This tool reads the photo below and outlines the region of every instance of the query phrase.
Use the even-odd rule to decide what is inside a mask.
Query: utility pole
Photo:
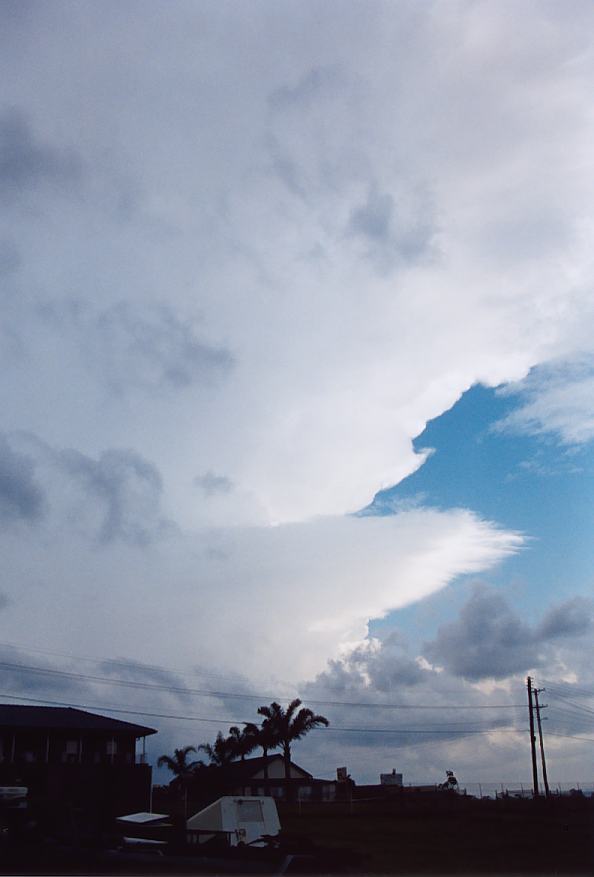
[[[545,789],[545,794],[548,799],[550,793],[548,781],[545,756],[540,712],[541,708],[546,708],[546,704],[543,705],[539,704],[538,694],[546,689],[534,689],[535,706],[536,712],[540,746],[542,766],[543,781]]]
[[[527,676],[527,682],[529,717],[530,739],[532,764],[533,784],[533,793],[535,798],[539,796],[538,775],[537,769],[536,746],[536,741],[534,731],[533,700],[532,697],[533,693],[531,676]]]

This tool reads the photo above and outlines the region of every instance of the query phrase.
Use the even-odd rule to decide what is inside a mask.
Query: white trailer
[[[278,836],[280,829],[280,823],[274,799],[270,797],[242,796],[243,797],[224,796],[189,818],[186,824],[188,843],[198,845],[218,838],[232,846],[243,844],[256,844],[261,838]]]

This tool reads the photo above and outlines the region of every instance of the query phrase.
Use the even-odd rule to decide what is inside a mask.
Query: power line
[[[232,723],[243,724],[242,720],[230,718],[221,719],[166,713],[157,713],[137,710],[50,700],[23,696],[0,692],[0,697],[8,697],[29,702],[54,706],[71,707],[86,709],[105,710],[122,714],[143,716],[154,718],[161,718],[222,724]],[[330,726],[314,729],[332,732],[367,733],[396,734],[448,734],[456,737],[460,736],[481,735],[497,732],[518,733],[523,732],[523,729],[493,727],[489,729],[477,730],[467,730],[458,735],[452,730],[426,729],[349,727]]]
[[[202,677],[232,680],[237,683],[237,676],[230,676],[221,674],[192,671],[188,671],[157,664],[147,664],[139,661],[99,657],[81,656],[66,652],[59,652],[33,647],[27,647],[11,642],[0,642],[0,647],[7,647],[22,652],[37,653],[79,661],[86,661],[97,664],[109,664],[122,667],[127,670],[154,670],[183,676]],[[382,707],[386,706],[392,708],[390,704],[341,702],[307,699],[309,703],[322,705],[327,704],[342,706]],[[464,696],[468,691],[446,689],[440,689],[440,694]],[[283,680],[276,680],[297,692],[296,686]],[[277,695],[255,695],[259,698],[280,699]],[[524,705],[507,705],[505,707],[515,706],[522,709]],[[189,690],[184,687],[183,691]]]
[[[572,683],[555,682],[546,680],[542,680],[543,684],[547,686],[547,690],[557,689],[558,691],[562,691],[567,694],[589,697],[594,697],[594,690],[576,686]]]
[[[132,680],[126,680],[72,672],[8,662],[0,662],[0,667],[16,670],[95,682],[103,684],[117,685],[147,690],[156,690],[187,695],[214,697],[222,699],[236,699],[262,701],[273,701],[276,697],[269,695],[260,695],[216,690],[196,689],[163,685]],[[392,704],[365,702],[348,702],[312,699],[307,698],[308,703],[315,705],[366,708],[422,710],[453,710],[512,709],[524,706],[517,704],[479,704],[475,705],[463,704],[447,704],[433,705],[421,704]]]
[[[184,676],[198,677],[237,681],[237,676],[233,677],[228,675],[199,671],[188,671],[156,664],[148,664],[135,661],[130,661],[105,657],[96,657],[76,655],[66,652],[54,651],[32,647],[26,647],[10,642],[0,642],[0,648],[4,647],[21,652],[48,655],[54,657],[59,657],[77,661],[84,661],[96,664],[108,664],[121,667],[128,670],[152,670]],[[290,683],[286,683],[282,680],[278,680],[289,687],[294,688]]]
[[[593,716],[594,718],[594,710],[576,703],[563,696],[556,694],[552,692],[553,697],[557,699],[562,701],[581,713]]]
[[[548,731],[549,736],[563,737],[566,738],[590,742],[594,743],[594,738],[586,738],[579,736],[564,734],[556,732],[552,732]]]
[[[549,708],[551,715],[548,717],[553,720],[558,719],[573,721],[591,726],[593,721],[592,717],[575,712],[571,710],[550,705]]]

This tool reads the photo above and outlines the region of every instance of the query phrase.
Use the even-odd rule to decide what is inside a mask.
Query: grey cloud
[[[0,241],[0,277],[14,273],[18,269],[21,264],[21,257],[17,249],[10,241],[4,239]]]
[[[75,450],[67,450],[57,453],[56,459],[63,471],[72,479],[80,485],[93,502],[98,502],[102,510],[99,532],[101,542],[110,542],[117,539],[138,543],[148,543],[166,524],[158,516],[162,487],[162,480],[157,468],[132,450],[111,449],[104,452],[95,460]]]
[[[0,434],[0,520],[6,523],[18,521],[35,522],[43,516],[45,501],[44,491],[35,478],[35,463],[31,457],[12,450],[6,438]]]
[[[577,636],[587,633],[593,629],[593,602],[584,598],[576,597],[556,607],[552,607],[546,614],[536,630],[536,638],[544,640]]]
[[[119,381],[134,375],[140,383],[164,383],[179,389],[189,386],[197,381],[209,383],[227,373],[233,365],[233,357],[227,349],[209,346],[197,338],[191,326],[184,322],[167,307],[144,308],[142,314],[123,303],[103,313],[96,322],[105,354],[110,357],[119,373]]]
[[[169,694],[177,700],[187,703],[190,699],[188,687],[179,674],[164,668],[122,658],[122,659],[102,661],[99,667],[100,675],[108,676],[138,683],[141,688],[143,684],[161,686],[171,691],[157,692],[157,696],[162,698]]]
[[[327,669],[302,689],[303,700],[308,698],[337,702],[330,717],[335,725],[391,727],[397,731],[398,745],[418,744],[422,742],[453,740],[468,733],[513,724],[513,715],[486,713],[480,708],[492,698],[445,671],[438,672],[426,663],[409,657],[406,641],[396,632],[380,642],[376,640],[359,647],[339,659],[329,661]],[[348,738],[348,743],[359,748],[377,744],[377,738],[362,733],[354,739]],[[453,703],[466,705],[463,716],[448,709]],[[509,701],[510,693],[502,691],[496,696],[501,704]],[[382,706],[398,704],[401,709],[390,712]],[[346,704],[366,703],[362,722],[363,710]],[[428,714],[426,707],[430,703],[435,711]],[[378,704],[377,709],[368,704]]]
[[[9,606],[11,602],[9,597],[4,593],[0,591],[0,611],[3,610]]]
[[[206,496],[212,496],[217,494],[228,493],[232,490],[233,484],[231,480],[225,476],[216,474],[208,470],[204,475],[196,476],[193,481],[194,485],[202,489]]]
[[[362,241],[367,248],[366,255],[375,262],[379,270],[384,271],[392,269],[399,262],[410,262],[431,256],[435,232],[431,209],[424,199],[414,192],[396,199],[388,192],[380,192],[377,188],[372,186],[365,202],[354,207],[351,212],[346,229],[346,234]]]
[[[54,147],[42,142],[36,138],[31,125],[24,113],[15,108],[7,108],[0,115],[0,190],[5,196],[17,194],[42,182],[48,182],[62,187],[76,180],[81,176],[82,166],[80,159],[73,151]]]
[[[0,661],[2,673],[2,687],[4,692],[17,696],[18,694],[48,698],[57,697],[71,697],[75,700],[88,696],[88,683],[66,675],[61,676],[59,672],[72,673],[81,672],[80,669],[56,665],[45,660],[37,654],[33,655],[15,647],[0,646]]]
[[[310,70],[293,86],[283,86],[270,93],[268,100],[270,107],[275,110],[292,107],[306,103],[313,100],[323,91],[339,89],[341,83],[341,79],[338,67],[315,67]]]
[[[359,646],[340,659],[332,659],[328,661],[328,669],[317,676],[314,685],[334,694],[360,694],[364,690],[385,694],[396,691],[401,695],[403,690],[426,684],[430,678],[437,675],[434,671],[424,669],[408,655],[405,642],[398,634],[391,634],[371,650],[366,644]]]
[[[391,195],[374,192],[370,192],[367,202],[352,211],[349,223],[349,229],[352,233],[362,235],[373,240],[385,241],[389,237],[394,214],[394,201]]]
[[[461,611],[458,620],[440,627],[434,641],[425,644],[425,655],[433,662],[442,665],[451,673],[469,680],[488,678],[501,678],[542,666],[547,659],[551,642],[561,637],[578,636],[592,629],[592,615],[584,611],[588,601],[576,598],[551,609],[539,625],[531,627],[514,614],[503,597],[484,588],[477,588]]]
[[[154,386],[182,389],[195,384],[212,384],[226,375],[233,368],[234,358],[228,350],[205,343],[196,334],[193,326],[179,317],[174,311],[165,306],[155,307],[145,306],[140,310],[121,302],[92,318],[87,326],[96,357],[101,368],[108,376],[112,386],[121,390],[128,384],[147,387]],[[88,316],[80,310],[76,318],[80,322],[88,320]]]

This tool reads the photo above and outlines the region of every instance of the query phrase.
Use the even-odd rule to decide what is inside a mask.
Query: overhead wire
[[[121,714],[143,716],[151,718],[160,718],[221,724],[245,724],[242,720],[230,718],[219,718],[195,716],[167,713],[160,713],[101,705],[95,705],[76,703],[72,701],[60,701],[16,695],[0,691],[0,697],[8,697],[33,703],[54,706],[103,710]],[[456,739],[463,736],[482,735],[496,732],[517,733],[524,733],[527,729],[493,726],[489,729],[475,730],[465,730],[462,734],[450,729],[434,729],[346,727],[332,725],[328,727],[323,727],[314,729],[326,732],[334,732],[386,734],[444,734],[449,735]]]
[[[10,662],[0,662],[0,667],[15,670],[57,676],[64,678],[78,679],[105,684],[129,687],[146,690],[155,690],[180,694],[229,699],[264,701],[274,701],[274,696],[256,694],[181,687],[131,680],[77,673]],[[322,700],[307,698],[308,703],[315,705],[363,708],[418,710],[471,710],[524,708],[522,704],[395,704]]]
[[[0,642],[0,648],[4,647],[23,652],[37,653],[79,661],[85,661],[101,665],[108,664],[121,667],[127,670],[135,670],[142,671],[151,670],[183,676],[214,678],[237,681],[239,677],[200,671],[188,671],[157,664],[147,664],[132,660],[133,661],[103,657],[81,656],[66,652],[52,651],[35,647],[25,646],[11,642]],[[329,704],[338,706],[385,707],[392,707],[388,704],[340,702],[307,698],[309,703],[322,705]],[[446,695],[459,695],[463,696],[469,692],[465,690],[440,689],[440,693]],[[253,695],[254,697],[273,700],[274,699],[283,699],[277,695]],[[296,685],[278,679],[277,682],[297,691]],[[513,706],[519,708],[524,708],[526,704],[518,704],[514,705],[506,704],[505,707]],[[183,691],[190,690],[183,687]]]

